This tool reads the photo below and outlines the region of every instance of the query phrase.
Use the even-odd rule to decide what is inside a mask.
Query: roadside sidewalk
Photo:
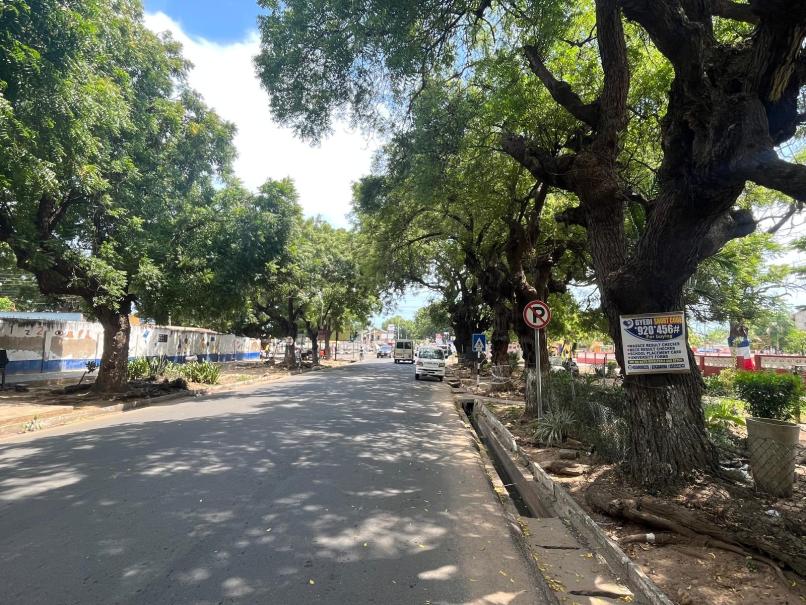
[[[244,387],[281,381],[300,375],[299,373],[278,372],[252,377],[247,374],[238,374],[230,377],[236,379],[217,385],[195,385],[187,390],[174,392],[159,396],[119,401],[110,400],[84,404],[71,404],[63,405],[57,402],[39,403],[29,397],[21,398],[15,401],[4,401],[0,398],[0,440],[8,436],[62,426],[108,414],[118,413],[149,406],[174,401],[178,402],[205,395],[224,393],[237,390]],[[329,364],[326,362],[317,369],[306,369],[302,373],[337,369],[347,365],[351,362],[338,362]],[[58,383],[70,380],[66,377]],[[58,400],[58,395],[53,395],[54,400]]]

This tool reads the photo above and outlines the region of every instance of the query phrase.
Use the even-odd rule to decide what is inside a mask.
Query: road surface
[[[277,383],[171,405],[153,407],[70,426],[2,440],[0,452],[0,603],[19,604],[278,604],[471,604],[520,605],[540,602],[530,570],[508,532],[499,506],[443,383],[413,380],[413,367],[375,359],[332,371],[306,374]]]

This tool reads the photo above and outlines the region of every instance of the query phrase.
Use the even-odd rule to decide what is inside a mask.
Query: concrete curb
[[[516,456],[517,460],[530,471],[534,478],[533,486],[543,504],[553,508],[555,513],[564,520],[580,535],[587,540],[593,549],[603,556],[613,571],[629,582],[636,595],[638,602],[646,603],[650,605],[674,605],[667,596],[651,580],[574,500],[562,486],[557,484],[539,465],[535,463],[520,449],[514,437],[498,419],[477,397],[473,397],[474,405],[480,406],[480,413],[508,454]],[[510,459],[513,465],[517,462]]]

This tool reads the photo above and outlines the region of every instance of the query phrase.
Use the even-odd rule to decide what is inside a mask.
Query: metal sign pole
[[[539,343],[539,329],[534,329],[535,341],[535,364],[536,374],[537,396],[537,417],[539,421],[543,417],[542,408],[542,382],[541,367]]]

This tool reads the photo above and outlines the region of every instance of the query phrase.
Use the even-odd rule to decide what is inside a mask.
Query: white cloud
[[[189,83],[219,115],[238,126],[235,142],[239,156],[235,163],[235,173],[250,189],[255,189],[268,178],[280,179],[289,176],[296,184],[302,207],[307,215],[320,214],[335,225],[344,227],[352,195],[351,184],[369,171],[373,152],[378,145],[359,133],[340,128],[319,146],[313,147],[295,138],[292,132],[273,121],[268,108],[268,95],[261,87],[255,74],[252,58],[259,52],[259,39],[254,31],[245,41],[229,44],[221,44],[187,35],[179,24],[163,13],[159,12],[145,15],[146,26],[154,32],[168,31],[183,45],[183,55],[195,65],[188,77]]]

